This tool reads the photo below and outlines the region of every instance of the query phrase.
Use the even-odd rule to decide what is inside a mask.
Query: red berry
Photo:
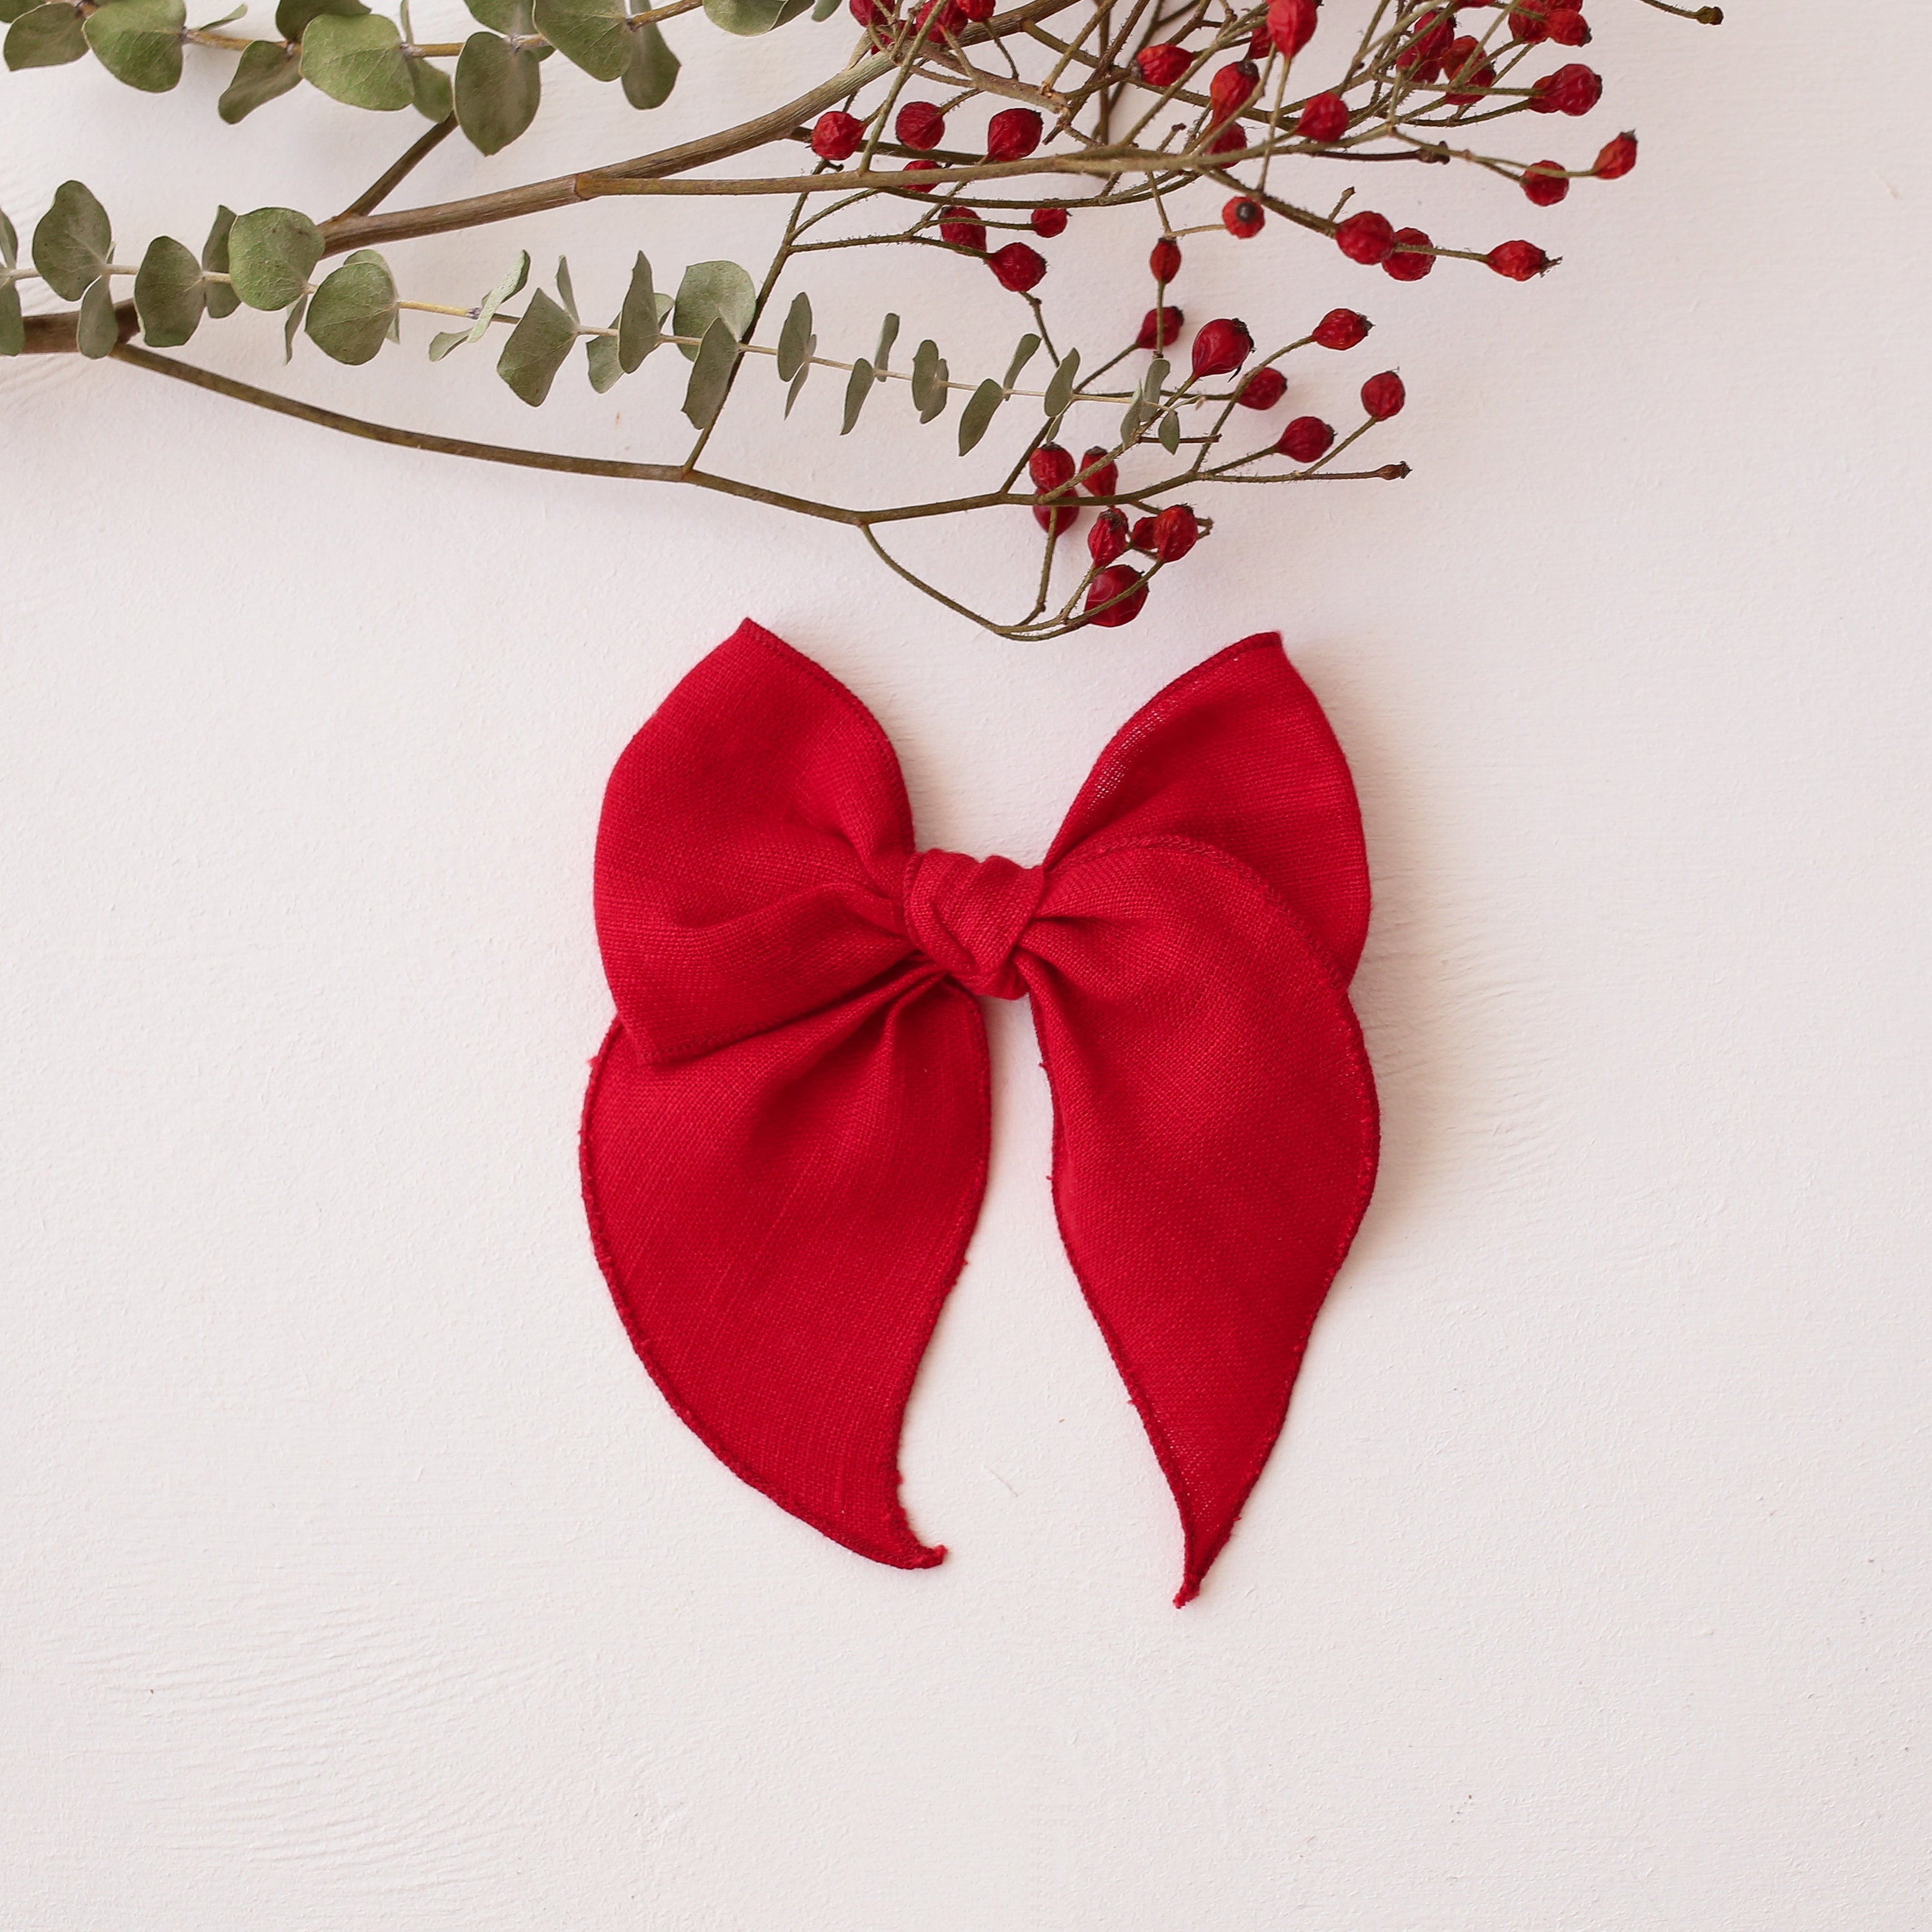
[[[1031,154],[1039,146],[1045,128],[1042,116],[1032,109],[1015,107],[994,113],[988,124],[986,153],[988,159],[995,162],[1017,160]]]
[[[1245,52],[1249,59],[1259,63],[1270,57],[1274,51],[1274,44],[1265,21],[1250,34]]]
[[[1129,548],[1129,530],[1126,518],[1117,508],[1102,509],[1090,530],[1088,542],[1090,554],[1095,566],[1103,567],[1112,564]]]
[[[1030,224],[1036,235],[1045,238],[1053,238],[1064,232],[1068,224],[1068,211],[1063,207],[1049,206],[1034,208],[1030,214]]]
[[[1600,150],[1592,171],[1598,178],[1607,180],[1620,178],[1630,172],[1637,162],[1638,140],[1633,132],[1626,131],[1616,136]]]
[[[1028,473],[1037,490],[1043,494],[1051,494],[1064,488],[1073,478],[1076,466],[1071,453],[1062,446],[1049,443],[1038,447],[1028,458]]]
[[[1570,182],[1558,162],[1546,160],[1534,164],[1526,170],[1521,180],[1524,191],[1532,202],[1540,207],[1552,206],[1562,201],[1569,192]]]
[[[916,158],[904,164],[902,172],[904,174],[916,174],[937,170],[939,164],[933,160],[925,158]],[[920,184],[916,182],[907,184],[912,191],[928,194],[933,192],[937,184]]]
[[[944,117],[931,102],[916,100],[906,104],[899,110],[894,122],[896,136],[902,145],[922,152],[936,147],[944,137],[945,126]]]
[[[927,0],[916,18],[916,27],[932,35],[956,32],[962,22],[956,0]]]
[[[1537,0],[1533,6],[1520,7],[1509,15],[1509,27],[1513,37],[1518,42],[1531,44],[1539,44],[1546,38],[1547,27],[1544,16],[1547,0]]]
[[[1277,451],[1298,464],[1305,465],[1314,462],[1326,453],[1335,440],[1335,432],[1330,425],[1312,416],[1295,418],[1286,428],[1276,446]]]
[[[1207,152],[1211,155],[1231,154],[1244,150],[1250,144],[1250,137],[1238,122],[1229,124],[1209,145]]]
[[[1552,11],[1546,18],[1547,37],[1552,43],[1569,47],[1580,47],[1588,44],[1592,38],[1592,31],[1581,12],[1574,8],[1564,8]]]
[[[1192,64],[1192,57],[1184,49],[1174,44],[1157,44],[1143,48],[1135,58],[1142,79],[1150,87],[1164,91],[1179,81]]]
[[[971,214],[957,214],[940,223],[938,232],[944,241],[953,246],[983,254],[986,244],[986,230],[983,222]]]
[[[1385,273],[1399,281],[1418,281],[1431,272],[1436,263],[1430,236],[1419,229],[1408,226],[1395,232],[1396,250],[1382,264]]]
[[[1295,130],[1301,138],[1323,144],[1331,143],[1341,139],[1347,132],[1351,116],[1346,103],[1339,94],[1328,92],[1312,96],[1304,106]]]
[[[1011,242],[987,256],[988,263],[1004,286],[1016,292],[1025,292],[1035,286],[1046,273],[1048,264],[1040,254],[1024,243]]]
[[[1072,506],[1035,506],[1032,513],[1040,527],[1050,536],[1055,537],[1064,533],[1077,520],[1078,510]]]
[[[1330,310],[1313,330],[1311,339],[1319,345],[1338,352],[1353,348],[1364,339],[1373,325],[1358,313],[1343,308]]]
[[[1394,248],[1395,231],[1386,217],[1377,212],[1365,212],[1346,218],[1336,225],[1334,238],[1346,256],[1365,266],[1376,266],[1386,260]]]
[[[1533,83],[1528,103],[1532,111],[1580,116],[1590,112],[1600,101],[1604,86],[1600,76],[1587,66],[1573,63],[1566,65]]]
[[[1486,258],[1487,264],[1496,272],[1514,280],[1526,281],[1544,272],[1551,264],[1542,249],[1526,241],[1518,240],[1506,242],[1490,250]]]
[[[1152,516],[1144,516],[1135,521],[1131,532],[1131,542],[1133,548],[1145,554],[1152,554],[1155,518]]]
[[[1115,494],[1118,482],[1118,466],[1106,450],[1095,446],[1087,450],[1079,467],[1082,476],[1081,487],[1095,496],[1107,496]]]
[[[1264,224],[1265,213],[1260,204],[1244,196],[1231,199],[1224,206],[1222,219],[1224,226],[1231,234],[1240,238],[1248,238],[1259,232]]]
[[[1178,306],[1168,305],[1156,309],[1150,309],[1143,320],[1134,346],[1138,349],[1160,350],[1170,346],[1176,342],[1184,324],[1183,312]]]
[[[1371,418],[1381,421],[1393,416],[1401,410],[1406,401],[1406,390],[1400,376],[1392,371],[1385,371],[1370,378],[1364,385],[1360,394],[1364,406]]]
[[[1312,36],[1318,23],[1318,0],[1270,0],[1267,14],[1266,28],[1268,34],[1285,57],[1292,59]]]
[[[1286,378],[1280,370],[1270,366],[1256,370],[1249,376],[1237,395],[1236,400],[1243,406],[1260,412],[1271,409],[1280,400],[1286,388]]]
[[[852,114],[835,110],[824,113],[814,124],[812,140],[812,149],[822,160],[842,161],[856,152],[864,139],[864,124]]]
[[[956,0],[958,10],[964,20],[974,22],[980,22],[991,18],[995,9],[997,0]]]
[[[892,0],[849,0],[850,12],[861,28],[871,28],[877,22],[881,30],[890,24],[892,12]]]
[[[1100,571],[1089,588],[1084,603],[1091,622],[1102,627],[1116,627],[1131,621],[1145,604],[1147,585],[1137,573],[1124,565],[1115,564]],[[1102,610],[1099,607],[1110,604],[1113,608]]]
[[[1253,352],[1252,338],[1244,323],[1236,319],[1222,318],[1210,321],[1198,331],[1192,350],[1192,368],[1197,380],[1232,373]]]
[[[1444,71],[1450,88],[1444,98],[1449,104],[1466,106],[1478,102],[1496,80],[1495,68],[1480,58],[1479,43],[1466,36],[1453,42],[1444,62]]]
[[[1182,254],[1178,243],[1171,236],[1164,236],[1154,244],[1149,259],[1150,271],[1158,283],[1171,282],[1178,273],[1182,262]]]
[[[1259,83],[1258,70],[1252,62],[1244,59],[1224,65],[1214,74],[1210,86],[1209,100],[1211,124],[1218,125],[1238,112],[1252,97]]]
[[[1191,508],[1184,503],[1166,506],[1154,519],[1152,553],[1162,561],[1172,562],[1184,558],[1197,544],[1200,534],[1198,522]]]

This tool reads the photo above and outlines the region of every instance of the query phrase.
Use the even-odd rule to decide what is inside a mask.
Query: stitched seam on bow
[[[1323,1276],[1318,1314],[1352,1247],[1372,1196],[1380,1157],[1380,1112],[1371,1064],[1340,965],[1303,917],[1254,868],[1211,844],[1172,836],[1123,840],[1090,853],[1083,848],[1062,863],[1071,866],[1099,859],[1108,851],[1169,848],[1216,862],[1253,888],[1304,942],[1328,976],[1347,1024],[1347,1058],[1356,1078],[1363,1150],[1358,1162],[1354,1196],[1343,1233]],[[1052,1192],[1064,1250],[1150,1441],[1181,1516],[1184,1547],[1184,1583],[1176,1606],[1190,1600],[1226,1544],[1227,1536],[1212,1550],[1197,1550],[1198,1499],[1143,1385],[1121,1352],[1118,1336],[1100,1306],[1067,1235],[1061,1196],[1064,1128],[1048,1040],[1038,1024],[1039,995],[1028,978],[1029,1001],[1034,1009],[1035,1032],[1053,1102],[1054,1123]],[[1261,1448],[1244,1468],[1242,1508],[1272,1454],[1286,1421],[1312,1327],[1297,1350],[1280,1404]]]
[[[886,1546],[870,1544],[809,1505],[788,1496],[743,1466],[707,1429],[658,1362],[640,1324],[634,1321],[608,1236],[592,1173],[590,1126],[592,1116],[614,1042],[624,1030],[621,1018],[614,1020],[592,1063],[580,1124],[580,1182],[594,1252],[617,1312],[638,1358],[673,1412],[724,1466],[746,1485],[838,1545],[889,1567],[914,1569],[934,1567],[947,1554],[945,1545],[922,1545],[900,1504],[898,1514],[909,1538],[922,1552],[922,1559],[910,1562]],[[990,1055],[982,1014],[971,995],[941,974],[932,983],[968,1003],[974,1023],[969,1030],[974,1045],[982,1132],[970,1184],[950,1232],[950,1258],[938,1304],[941,1311],[962,1272],[983,1202],[990,1162],[991,1109]],[[905,1412],[932,1340],[929,1334],[902,1387],[892,1392],[901,1432],[894,1443],[891,1472],[896,1499],[902,1479],[898,1465]]]

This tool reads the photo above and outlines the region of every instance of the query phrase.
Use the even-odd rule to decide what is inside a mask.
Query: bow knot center
[[[907,934],[935,964],[975,994],[1013,1000],[1026,990],[1013,964],[1012,954],[1038,906],[1046,884],[1044,867],[1024,868],[998,855],[981,860],[936,848],[916,853],[908,865],[903,890]]]

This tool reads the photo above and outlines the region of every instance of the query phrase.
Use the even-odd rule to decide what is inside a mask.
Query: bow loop
[[[908,866],[903,890],[907,934],[932,962],[973,993],[1006,999],[1019,998],[1026,989],[1012,961],[1014,951],[1040,904],[1047,880],[1044,867],[1024,868],[998,855],[980,860],[934,848],[916,854]]]

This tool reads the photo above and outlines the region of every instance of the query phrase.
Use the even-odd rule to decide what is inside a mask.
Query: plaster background
[[[200,398],[135,371],[52,358],[0,368],[0,470],[8,502],[0,642],[0,1921],[12,1932],[1910,1932],[1931,1919],[1926,1546],[1928,613],[1923,318],[1932,302],[1923,110],[1910,0],[1866,0],[1851,28],[1796,0],[1746,0],[1715,33],[1598,0],[1608,103],[1557,151],[1590,152],[1618,126],[1646,140],[1639,170],[1539,215],[1502,189],[1430,185],[1438,232],[1532,234],[1568,258],[1527,289],[1472,272],[1403,288],[1311,247],[1282,249],[1284,310],[1352,299],[1381,324],[1370,346],[1316,371],[1337,405],[1372,369],[1398,365],[1403,485],[1249,494],[1136,625],[1040,648],[980,636],[892,582],[853,538],[683,493],[486,470],[372,448]],[[736,1483],[676,1422],[631,1354],[594,1265],[577,1197],[574,1136],[583,1075],[608,1016],[589,917],[588,866],[603,778],[619,748],[688,664],[747,612],[849,681],[900,748],[928,842],[1031,860],[1118,722],[1164,681],[1233,637],[1274,625],[1328,707],[1358,774],[1379,909],[1357,991],[1386,1107],[1386,1164],[1376,1203],[1318,1328],[1289,1426],[1202,1600],[1169,1607],[1179,1564],[1172,1506],[1060,1254],[1046,1186],[1046,1092],[1023,1014],[992,1013],[998,1108],[992,1186],[965,1273],[922,1378],[904,1468],[916,1521],[953,1553],[911,1576],[850,1557]],[[67,174],[98,187],[124,233],[199,234],[215,200],[345,200],[398,146],[401,127],[301,98],[219,127],[212,72],[145,100],[90,68],[4,77],[0,197],[24,232]],[[390,352],[363,376],[302,362],[301,393],[445,428],[641,450],[652,400],[646,379],[531,417],[482,366]],[[556,124],[490,163],[446,147],[422,182],[427,196],[652,144],[587,82]],[[574,256],[587,306],[614,305],[637,218],[623,204],[504,234]],[[793,434],[836,483],[837,465],[926,461],[906,426],[842,448],[824,433],[836,384]],[[1142,304],[1138,260],[1104,264],[1066,238],[1096,313]],[[787,37],[740,51],[717,88],[773,98]],[[206,346],[226,368],[266,374],[272,326],[244,320]],[[422,284],[478,284],[463,242],[422,244]],[[909,344],[952,320],[946,288],[895,303]],[[662,216],[654,260],[726,251]],[[878,314],[828,283],[826,340]]]

